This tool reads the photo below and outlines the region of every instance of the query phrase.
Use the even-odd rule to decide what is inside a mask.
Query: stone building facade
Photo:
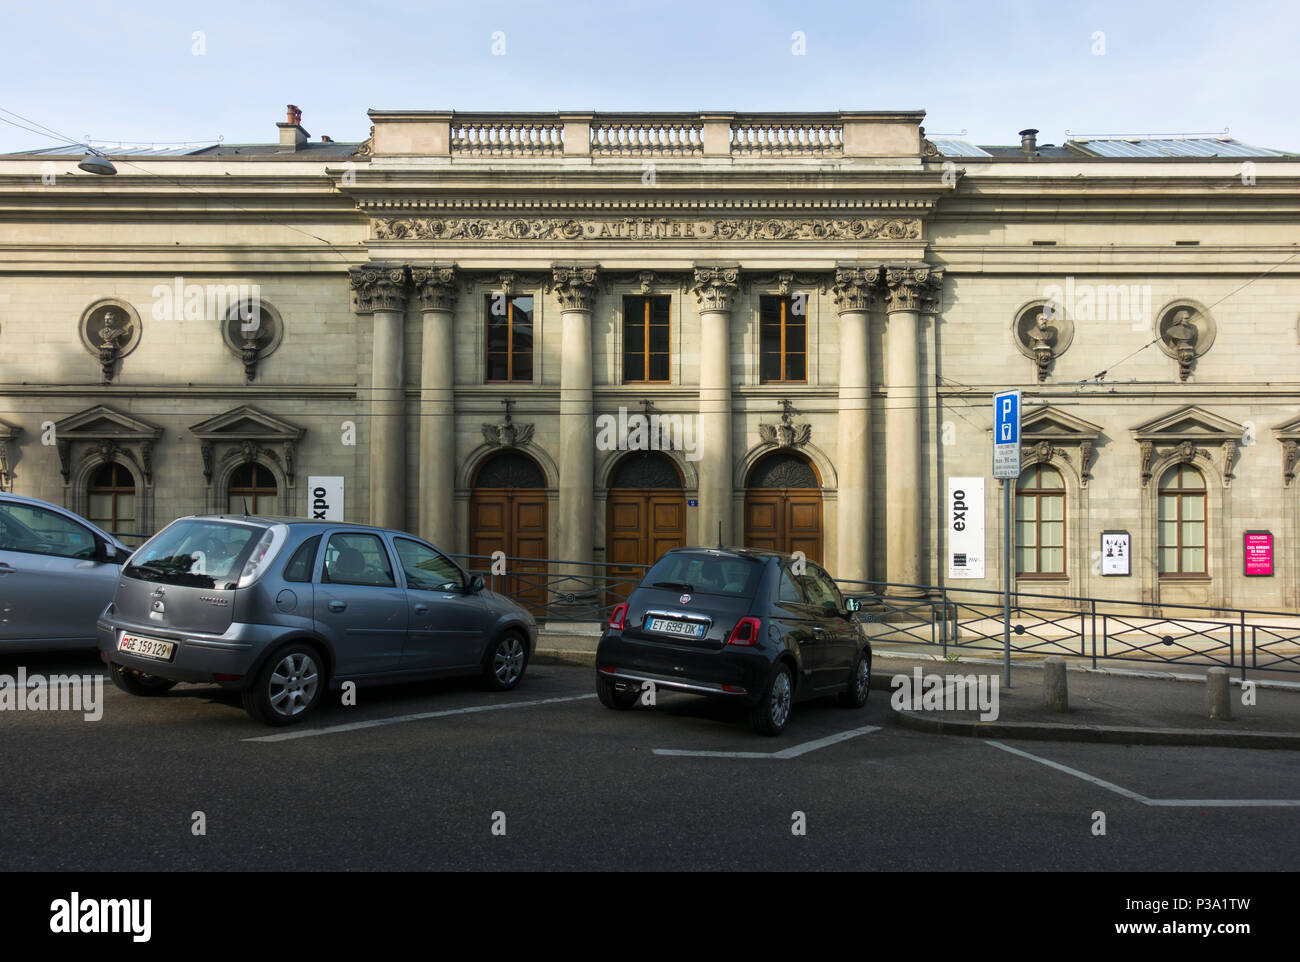
[[[1017,487],[1017,584],[1023,591],[1259,608],[1300,606],[1300,257],[1300,157],[1220,138],[1077,140],[994,148],[925,135],[922,112],[795,114],[471,114],[374,110],[364,144],[312,141],[293,110],[276,144],[112,152],[116,177],[78,172],[77,156],[41,151],[0,157],[0,486],[67,505],[117,530],[148,534],[180,514],[232,510],[310,514],[309,477],[343,477],[345,518],[413,530],[454,552],[634,564],[678,543],[744,543],[804,551],[844,579],[999,588],[1001,499],[990,473],[992,394],[1011,387],[1024,392],[1024,473]],[[984,478],[984,577],[951,579],[949,478]],[[1128,532],[1132,574],[1102,575],[1102,533]],[[1273,575],[1247,576],[1245,534],[1273,535]]]

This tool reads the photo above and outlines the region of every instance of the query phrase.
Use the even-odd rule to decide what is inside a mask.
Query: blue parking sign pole
[[[994,423],[993,476],[1003,482],[1003,524],[1004,528],[1003,551],[1004,608],[1004,660],[1003,683],[1006,688],[1011,688],[1010,634],[1012,561],[1013,489],[1021,472],[1021,394],[1018,389],[994,394]]]

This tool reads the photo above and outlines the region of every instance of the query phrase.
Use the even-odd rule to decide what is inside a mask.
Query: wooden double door
[[[491,459],[479,472],[471,495],[469,525],[469,547],[471,555],[490,556],[496,551],[502,551],[508,559],[505,576],[495,578],[496,590],[513,597],[535,614],[543,614],[547,597],[546,587],[548,550],[548,496],[543,475],[534,462],[518,452],[508,452]],[[491,562],[481,558],[473,562],[475,566],[489,567]]]
[[[644,572],[639,566],[652,564],[667,551],[686,545],[686,501],[682,490],[648,489],[610,489],[607,502],[606,539],[606,560],[609,565],[606,604],[617,604],[624,600],[642,579]]]
[[[802,551],[807,560],[821,564],[823,552],[822,500],[820,490],[798,489],[747,491],[745,502],[745,545],[752,548],[772,550],[788,553]]]

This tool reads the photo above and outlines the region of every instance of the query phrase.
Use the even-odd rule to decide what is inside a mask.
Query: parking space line
[[[838,743],[863,734],[878,731],[880,726],[867,726],[860,728],[838,733],[774,752],[738,752],[653,749],[655,755],[687,757],[789,759]]]
[[[995,741],[986,739],[984,743],[1081,779],[1147,806],[1158,807],[1300,807],[1300,799],[1153,799],[1068,766]]]
[[[298,730],[242,739],[247,742],[277,742],[345,732],[440,717],[569,702],[597,697],[594,693],[580,695],[477,706],[381,718],[314,729]]]

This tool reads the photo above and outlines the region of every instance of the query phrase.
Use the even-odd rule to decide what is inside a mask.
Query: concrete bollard
[[[1231,719],[1230,685],[1228,669],[1219,667],[1209,669],[1207,673],[1206,706],[1209,719],[1226,721]]]
[[[1061,656],[1050,656],[1043,663],[1044,680],[1043,695],[1044,710],[1054,712],[1068,712],[1068,688],[1066,662]]]

